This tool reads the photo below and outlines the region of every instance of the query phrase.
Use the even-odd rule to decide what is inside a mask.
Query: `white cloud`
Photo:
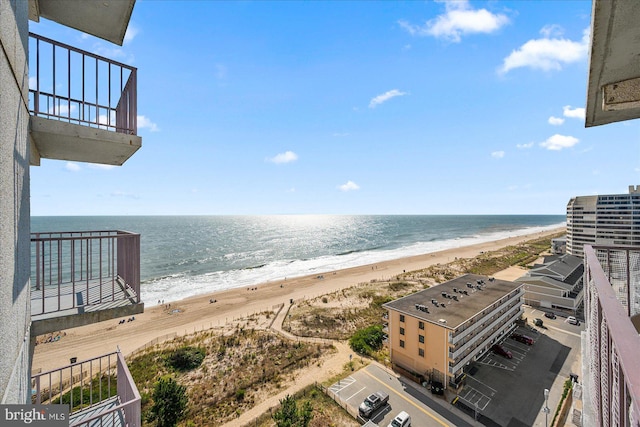
[[[527,149],[531,148],[536,144],[533,142],[529,142],[531,143],[517,144],[517,148],[520,149]]]
[[[556,37],[560,37],[564,34],[564,30],[560,25],[554,24],[544,26],[540,31],[540,35],[541,34],[546,38]]]
[[[358,190],[360,189],[359,185],[358,185],[352,181],[348,180],[346,183],[339,186],[338,187],[340,190],[345,192],[354,190]]]
[[[29,78],[29,89],[34,90],[38,89],[37,88],[37,78],[34,76],[30,77]]]
[[[586,116],[585,109],[586,108],[579,108],[581,107],[573,108],[569,105],[563,107],[563,114],[565,117],[581,119],[584,120]]]
[[[432,36],[438,38],[443,38],[452,42],[460,42],[462,35],[467,35],[477,33],[492,33],[509,23],[509,18],[503,14],[496,14],[484,9],[473,9],[469,4],[467,0],[462,1],[445,1],[446,12],[428,21],[423,25],[414,25],[402,20],[397,22],[400,26],[412,35],[425,36]]]
[[[127,44],[131,42],[139,32],[139,29],[135,26],[130,23],[129,22],[124,38],[123,44]]]
[[[563,124],[565,120],[565,119],[552,116],[550,116],[548,120],[548,123],[552,125],[558,126]]]
[[[393,89],[375,97],[371,99],[369,104],[369,108],[374,108],[379,105],[395,97],[407,95],[408,93],[397,90],[398,89]]]
[[[545,26],[541,31],[543,38],[530,40],[516,50],[512,51],[511,54],[504,59],[503,64],[498,71],[500,74],[504,74],[515,68],[526,67],[547,71],[554,70],[561,70],[564,65],[571,63],[577,62],[586,58],[589,46],[589,29],[586,29],[581,40],[577,41],[573,41],[565,38],[550,38],[552,32]]]
[[[491,157],[498,159],[500,159],[504,157],[505,156],[505,152],[503,151],[495,151],[491,153]]]
[[[150,119],[143,115],[138,115],[137,118],[137,125],[138,129],[144,128],[148,128],[151,132],[155,132],[159,131],[157,124],[153,123]]]
[[[568,136],[557,134],[555,134],[539,145],[549,150],[559,151],[565,148],[569,148],[577,144],[579,141],[578,139],[572,136]]]
[[[295,162],[298,158],[297,154],[291,151],[285,151],[287,152],[277,154],[277,155],[271,158],[269,158],[266,160],[277,164],[285,163]]]
[[[81,170],[81,166],[76,163],[72,162],[67,162],[65,165],[65,169],[72,172],[77,172]]]
[[[88,167],[92,169],[106,170],[110,170],[116,168],[116,166],[114,165],[96,164],[88,164]]]

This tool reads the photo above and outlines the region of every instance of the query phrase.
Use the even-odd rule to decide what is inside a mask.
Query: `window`
[[[419,322],[419,329],[423,330],[425,329],[425,325],[424,322],[420,321]]]
[[[419,350],[418,348],[418,352],[420,357],[424,357],[424,349],[420,348]]]
[[[400,340],[400,347],[403,348],[405,347],[405,342],[404,340]]]
[[[424,343],[425,342],[425,338],[424,335],[419,335],[419,341],[420,343]]]
[[[402,327],[400,327],[400,335],[405,335],[405,329]]]
[[[405,316],[401,314],[400,317],[400,322],[405,322]]]

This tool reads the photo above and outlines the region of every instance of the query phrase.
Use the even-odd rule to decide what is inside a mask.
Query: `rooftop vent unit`
[[[482,287],[478,285],[477,287],[476,285],[476,289],[478,290],[482,290]]]
[[[446,308],[446,305],[444,303],[440,303],[440,305],[442,308]]]
[[[454,287],[453,290],[454,293],[457,293],[458,292],[457,288]]]
[[[473,288],[473,287],[472,283],[468,282],[467,284],[466,282],[466,286],[469,288]]]
[[[434,299],[431,300],[432,304],[433,304],[437,306],[438,305],[438,301]]]
[[[465,295],[468,295],[468,291],[466,290],[465,290],[461,292]]]
[[[489,280],[491,282],[492,282],[496,279],[494,277],[490,277]]]
[[[447,295],[447,293],[443,291],[442,293],[441,291],[441,295],[444,297],[448,296]]]
[[[439,322],[445,324],[447,323],[446,319],[442,319],[442,318],[438,320]]]
[[[453,295],[452,298],[454,301],[458,301],[458,297],[455,295]]]

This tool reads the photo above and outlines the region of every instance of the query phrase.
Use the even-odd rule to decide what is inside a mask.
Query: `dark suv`
[[[545,312],[544,316],[550,319],[556,319],[556,315],[554,313],[550,312]]]

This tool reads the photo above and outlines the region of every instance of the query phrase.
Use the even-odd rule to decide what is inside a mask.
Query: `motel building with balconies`
[[[0,213],[0,239],[0,335],[4,338],[0,350],[0,395],[2,404],[51,404],[65,394],[72,400],[70,426],[140,426],[140,396],[120,350],[87,359],[60,361],[61,366],[51,371],[32,373],[32,359],[37,336],[93,323],[142,313],[144,306],[140,298],[140,236],[133,232],[118,230],[94,230],[31,232],[30,215],[30,167],[40,167],[42,158],[110,165],[123,165],[141,146],[141,139],[137,134],[137,70],[129,66],[29,32],[29,20],[38,21],[44,18],[120,45],[123,41],[136,0],[67,1],[29,0],[0,0]]]
[[[521,318],[524,291],[521,284],[472,274],[468,274],[382,305],[389,312],[386,318],[390,359],[393,368],[420,382],[432,380],[442,382],[445,387],[457,387],[471,363],[479,358],[516,327],[516,321]]]

